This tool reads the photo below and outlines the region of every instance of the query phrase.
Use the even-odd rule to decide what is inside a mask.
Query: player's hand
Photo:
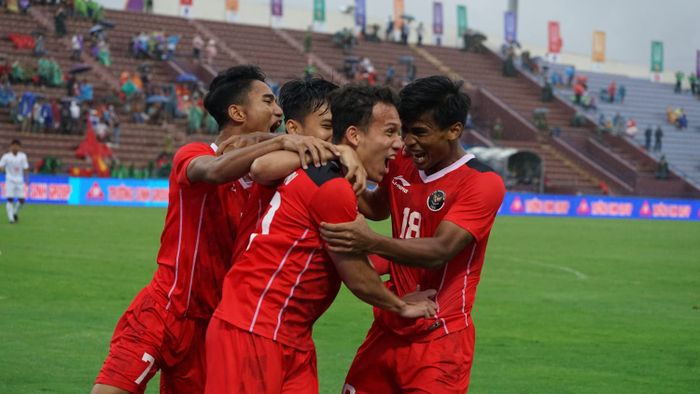
[[[419,287],[415,292],[406,294],[402,299],[405,303],[404,307],[399,312],[400,316],[407,318],[417,318],[422,317],[427,319],[435,316],[437,308],[437,304],[433,300],[437,290],[432,289],[421,291]]]
[[[231,136],[219,145],[216,154],[218,156],[235,149],[243,148],[275,137],[274,134],[267,132],[255,132],[247,134]]]
[[[340,153],[336,146],[330,143],[315,137],[287,134],[280,137],[282,142],[283,149],[289,151],[298,152],[302,169],[308,169],[308,162],[307,153],[311,158],[311,160],[316,167],[327,164],[328,156],[324,153],[330,152],[332,157],[339,157]]]
[[[375,234],[369,227],[363,215],[359,212],[356,218],[353,222],[338,223],[334,224],[330,223],[322,222],[320,228],[320,232],[321,236],[326,243],[327,250],[336,253],[354,254],[367,253],[371,248],[374,242]]]
[[[354,192],[358,196],[366,189],[367,179],[367,173],[360,159],[355,150],[345,145],[336,146],[340,153],[339,158],[341,163],[346,169],[346,174],[345,179],[352,183]]]

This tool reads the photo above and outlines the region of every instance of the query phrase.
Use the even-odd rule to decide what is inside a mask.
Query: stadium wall
[[[631,197],[581,196],[551,195],[507,192],[498,215],[511,216],[537,216],[633,219],[700,221],[700,200],[663,199]],[[57,176],[38,176],[31,176],[27,191],[28,203],[99,206],[167,207],[168,197],[168,180],[144,180],[101,178],[81,178]],[[3,198],[4,196],[4,175],[0,179]]]

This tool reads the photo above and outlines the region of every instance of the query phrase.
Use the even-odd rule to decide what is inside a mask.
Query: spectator
[[[10,78],[11,83],[26,83],[31,79],[25,69],[22,65],[19,60],[15,60],[11,65]]]
[[[657,165],[656,175],[656,179],[665,180],[669,179],[669,165],[665,157],[665,155],[661,155]]]
[[[617,82],[613,81],[608,85],[607,91],[609,103],[613,103],[615,98],[616,92],[616,83]]]
[[[61,123],[62,118],[61,117],[61,110],[56,99],[52,99],[54,100],[51,100],[51,108],[52,118],[53,124],[52,131],[56,131],[58,130]]]
[[[402,24],[401,25],[401,33],[400,31],[401,37],[401,41],[402,45],[407,45],[408,41],[408,38],[410,34],[410,30],[409,21],[404,20]]]
[[[110,140],[115,146],[119,146],[121,130],[119,117],[113,105],[109,105],[107,109],[103,114],[103,121],[108,125],[111,130],[111,135]]]
[[[39,57],[41,57],[47,54],[47,52],[45,46],[44,39],[43,35],[40,34],[36,39],[35,41],[35,45],[33,50],[34,56]]]
[[[657,125],[657,128],[654,134],[654,145],[653,150],[654,152],[658,152],[662,150],[662,145],[663,131],[660,126]]]
[[[616,135],[620,135],[624,133],[626,128],[626,121],[624,117],[618,112],[617,112],[613,118],[613,128],[615,132]]]
[[[110,67],[112,63],[111,60],[111,55],[109,46],[105,40],[100,40],[97,46],[97,59],[102,66]]]
[[[685,113],[682,109],[679,109],[680,113],[679,115],[676,119],[676,127],[681,130],[686,129],[688,126],[688,122],[687,117]]]
[[[84,79],[80,85],[79,89],[79,94],[78,99],[82,102],[92,102],[93,98],[93,86],[86,80],[88,79]]]
[[[653,126],[649,125],[648,126],[645,130],[645,149],[648,151],[652,150],[651,149],[651,142],[653,131],[652,132],[652,127]]]
[[[304,53],[309,54],[307,53],[311,53],[312,49],[312,44],[313,38],[311,28],[311,26],[308,26],[304,36],[304,43],[303,41],[304,47]]]
[[[570,65],[565,68],[565,74],[567,78],[567,87],[571,88],[575,75],[575,67]]]
[[[391,86],[393,85],[396,71],[393,65],[389,65],[389,66],[386,71],[384,83],[384,85]]]
[[[193,58],[199,61],[201,60],[201,56],[202,50],[204,47],[204,41],[201,36],[198,34],[193,37],[192,45],[193,49],[192,55],[193,53]]]
[[[207,64],[211,66],[213,65],[214,61],[214,59],[218,53],[215,40],[211,39],[208,42],[205,50],[207,59]]]
[[[503,129],[504,129],[502,121],[500,117],[498,117],[495,122],[492,128],[492,133],[491,138],[495,140],[500,140],[502,137],[503,133]]]
[[[187,131],[190,134],[199,132],[201,128],[204,113],[202,109],[197,104],[194,100],[193,101],[188,112],[188,116]]]
[[[624,101],[626,94],[626,89],[625,85],[620,85],[618,89],[618,94],[617,92],[618,99],[621,104],[625,102]]]
[[[176,51],[177,44],[178,44],[180,39],[180,35],[171,35],[167,37],[166,50],[166,54],[164,60],[172,60]]]
[[[42,106],[38,100],[34,102],[31,113],[31,133],[37,133],[43,130],[43,125],[44,119],[42,116]]]
[[[30,0],[19,0],[19,8],[22,14],[26,14],[31,5],[30,2]]]
[[[36,100],[36,96],[30,92],[25,92],[22,96],[19,103],[16,114],[16,120],[20,125],[20,132],[29,132],[31,127],[32,113],[34,105]]]
[[[40,132],[44,132],[52,130],[54,125],[53,113],[50,102],[44,101],[41,106],[39,115],[41,119],[41,125]]]
[[[63,102],[60,109],[60,132],[63,134],[67,134],[71,132],[70,128],[71,122],[71,106],[69,102]]]
[[[638,133],[638,130],[635,119],[628,119],[626,125],[626,127],[625,132],[627,136],[633,139],[634,139],[637,133]]]
[[[694,95],[698,94],[698,81],[697,76],[695,72],[690,72],[688,75],[688,81],[690,86],[691,94]]]
[[[4,108],[5,107],[9,107],[11,102],[13,102],[16,100],[16,96],[10,85],[9,80],[6,79],[4,83],[0,87],[0,107]]]
[[[316,73],[317,70],[313,62],[311,57],[309,57],[307,61],[307,65],[304,67],[303,74],[303,79],[307,81],[310,81]]]
[[[676,82],[674,90],[674,92],[678,94],[682,92],[682,82],[685,76],[683,72],[678,70],[675,74]]]
[[[69,129],[69,133],[76,133],[79,129],[79,123],[81,111],[80,107],[76,100],[72,100],[69,107],[70,113]]]
[[[72,48],[71,60],[76,61],[76,62],[80,60],[82,51],[83,49],[83,39],[82,35],[78,34],[74,34],[71,39],[71,50]]]
[[[419,23],[416,29],[417,39],[417,44],[418,46],[422,46],[424,31],[424,26],[423,22],[419,22]]]
[[[49,81],[51,78],[51,73],[50,64],[47,58],[43,57],[38,60],[37,65],[37,73],[39,80],[39,86],[45,86],[49,85]]]
[[[574,94],[575,98],[574,102],[580,105],[581,103],[581,99],[586,90],[585,86],[582,82],[578,81],[577,82],[574,87]]]
[[[394,20],[391,15],[388,18],[385,33],[385,41],[390,42],[388,41],[393,41],[394,24]]]
[[[542,89],[541,96],[541,101],[544,102],[550,102],[554,101],[554,94],[552,84],[548,81],[546,81],[545,84]]]
[[[144,12],[147,13],[153,13],[153,0],[145,0],[144,3]]]
[[[64,8],[60,5],[54,17],[54,25],[56,36],[60,38],[67,34],[66,24],[65,22],[66,18],[66,14]]]

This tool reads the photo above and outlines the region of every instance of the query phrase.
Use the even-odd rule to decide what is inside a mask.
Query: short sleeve
[[[456,197],[458,200],[453,203],[443,220],[449,221],[468,231],[478,243],[489,234],[496,215],[502,203],[505,192],[505,188],[502,179],[494,172],[483,173],[483,174],[477,178],[472,188],[466,190]]]
[[[357,201],[351,186],[348,181],[343,178],[336,178],[323,183],[313,195],[309,206],[309,210],[312,221],[319,226],[321,222],[334,223],[339,223],[353,221],[357,215]]]
[[[191,182],[187,176],[187,169],[192,160],[201,156],[215,156],[214,152],[210,146],[202,143],[192,143],[184,146],[177,151],[173,159],[172,170],[175,174],[175,178],[178,184],[185,186],[190,186]]]

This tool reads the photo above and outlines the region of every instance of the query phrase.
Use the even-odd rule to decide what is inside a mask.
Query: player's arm
[[[273,185],[300,167],[300,161],[298,155],[288,151],[276,151],[257,158],[252,164],[250,170],[250,177],[257,183],[264,185]],[[367,174],[359,158],[354,150],[348,146],[344,145],[333,145],[333,149],[325,149],[321,150],[320,155],[321,164],[324,165],[330,160],[338,158],[346,170],[345,178],[353,183],[353,189],[356,193],[360,193],[365,190]],[[309,153],[306,160],[310,161]]]
[[[371,220],[378,221],[383,220],[388,218],[390,214],[390,210],[388,200],[387,186],[382,183],[377,186],[374,190],[366,190],[358,199],[358,209],[365,217]]]
[[[431,299],[435,294],[435,290],[430,290],[412,293],[403,299],[394,294],[383,285],[381,280],[364,255],[328,252],[342,281],[354,295],[363,301],[376,307],[396,313],[406,318],[415,318],[420,317],[429,318],[435,314],[436,305]]]
[[[364,219],[359,215],[355,221],[336,225],[324,222],[321,232],[322,236],[328,244],[328,250],[340,253],[374,253],[393,261],[406,265],[427,268],[436,268],[440,267],[455,256],[475,239],[470,233],[454,223],[447,221],[441,221],[433,237],[406,239],[399,239],[388,237],[378,234],[371,230]]]
[[[320,163],[319,152],[330,144],[317,138],[292,135],[282,135],[271,139],[243,147],[230,150],[218,156],[202,155],[190,161],[186,171],[187,177],[190,182],[225,183],[242,177],[247,174],[253,161],[259,157],[268,153],[280,150],[285,150],[296,152],[305,162],[308,152],[314,161]]]

